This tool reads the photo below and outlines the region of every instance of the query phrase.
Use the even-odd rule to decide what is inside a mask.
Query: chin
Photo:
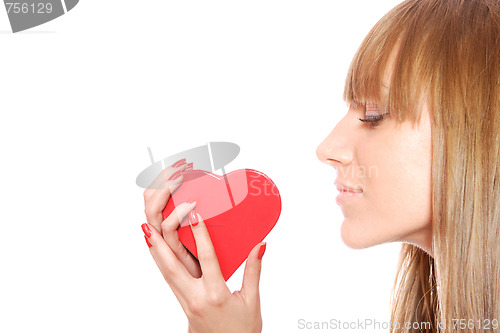
[[[366,238],[366,235],[362,236],[362,232],[352,231],[349,227],[344,220],[341,226],[341,238],[345,245],[352,249],[364,249],[373,246],[373,242],[369,242]]]
[[[392,234],[387,231],[382,231],[378,228],[374,229],[374,224],[369,225],[367,226],[366,224],[358,225],[352,221],[347,221],[345,219],[340,228],[340,236],[345,245],[353,249],[364,249],[389,242],[395,239],[397,235]]]

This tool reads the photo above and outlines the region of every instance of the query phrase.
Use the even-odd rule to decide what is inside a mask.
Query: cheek
[[[378,175],[369,178],[369,191],[366,193],[372,216],[377,218],[380,230],[389,233],[391,237],[395,237],[413,232],[426,226],[431,222],[431,164],[430,143],[417,136],[410,136],[408,140],[402,140],[397,144],[385,149],[383,154],[372,154],[371,158],[378,167]]]
[[[358,150],[358,158],[360,169],[364,170],[362,177],[356,179],[365,186],[365,192],[359,204],[345,207],[345,220],[341,228],[342,237],[345,243],[354,248],[364,248],[386,242],[393,241],[418,231],[431,223],[431,163],[430,142],[424,142],[417,136],[404,136],[411,138],[407,140],[390,141],[398,144],[387,143],[383,151],[376,147],[366,146]]]

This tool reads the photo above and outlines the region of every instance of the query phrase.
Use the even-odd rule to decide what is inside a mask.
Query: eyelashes
[[[378,126],[383,119],[385,118],[384,115],[379,115],[375,116],[369,116],[365,118],[358,118],[360,121],[365,122],[369,122],[370,124],[370,128],[372,128]]]
[[[387,117],[386,115],[390,115],[387,109],[386,112],[387,113],[370,116],[366,116],[365,118],[358,118],[360,121],[365,122],[369,122],[370,124],[370,128],[372,128],[378,126],[383,119]],[[365,108],[371,111],[379,111],[379,108],[373,103],[366,103]]]

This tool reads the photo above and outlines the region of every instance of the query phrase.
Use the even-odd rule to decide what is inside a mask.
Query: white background
[[[371,26],[400,1],[351,0],[347,1],[168,1],[82,0],[71,12],[49,23],[18,34],[11,34],[6,12],[0,9],[0,143],[1,147],[0,318],[0,332],[187,332],[187,319],[149,253],[140,225],[145,222],[142,189],[135,185],[136,176],[149,165],[148,146],[157,159],[212,141],[231,141],[241,146],[240,156],[226,167],[227,172],[245,167],[263,171],[276,182],[282,197],[282,214],[275,228],[268,234],[260,287],[264,332],[320,332],[298,328],[298,320],[315,321],[372,319],[388,323],[390,292],[393,284],[400,243],[386,244],[363,250],[352,250],[342,242],[339,231],[343,216],[335,201],[335,170],[317,160],[315,149],[347,111],[341,95],[350,60]],[[240,289],[244,265],[227,281],[231,291]],[[328,330],[352,332],[357,330]]]

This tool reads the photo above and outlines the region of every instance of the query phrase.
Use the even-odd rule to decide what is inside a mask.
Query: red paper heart
[[[163,219],[167,218],[175,207],[185,202],[197,201],[195,211],[199,213],[206,225],[216,253],[225,282],[246,259],[255,245],[262,241],[275,225],[281,212],[281,200],[279,192],[273,181],[263,173],[253,169],[240,169],[221,176],[201,170],[187,170],[182,183],[173,193],[163,212]],[[195,240],[186,217],[181,223],[178,229],[179,241],[198,259]]]

